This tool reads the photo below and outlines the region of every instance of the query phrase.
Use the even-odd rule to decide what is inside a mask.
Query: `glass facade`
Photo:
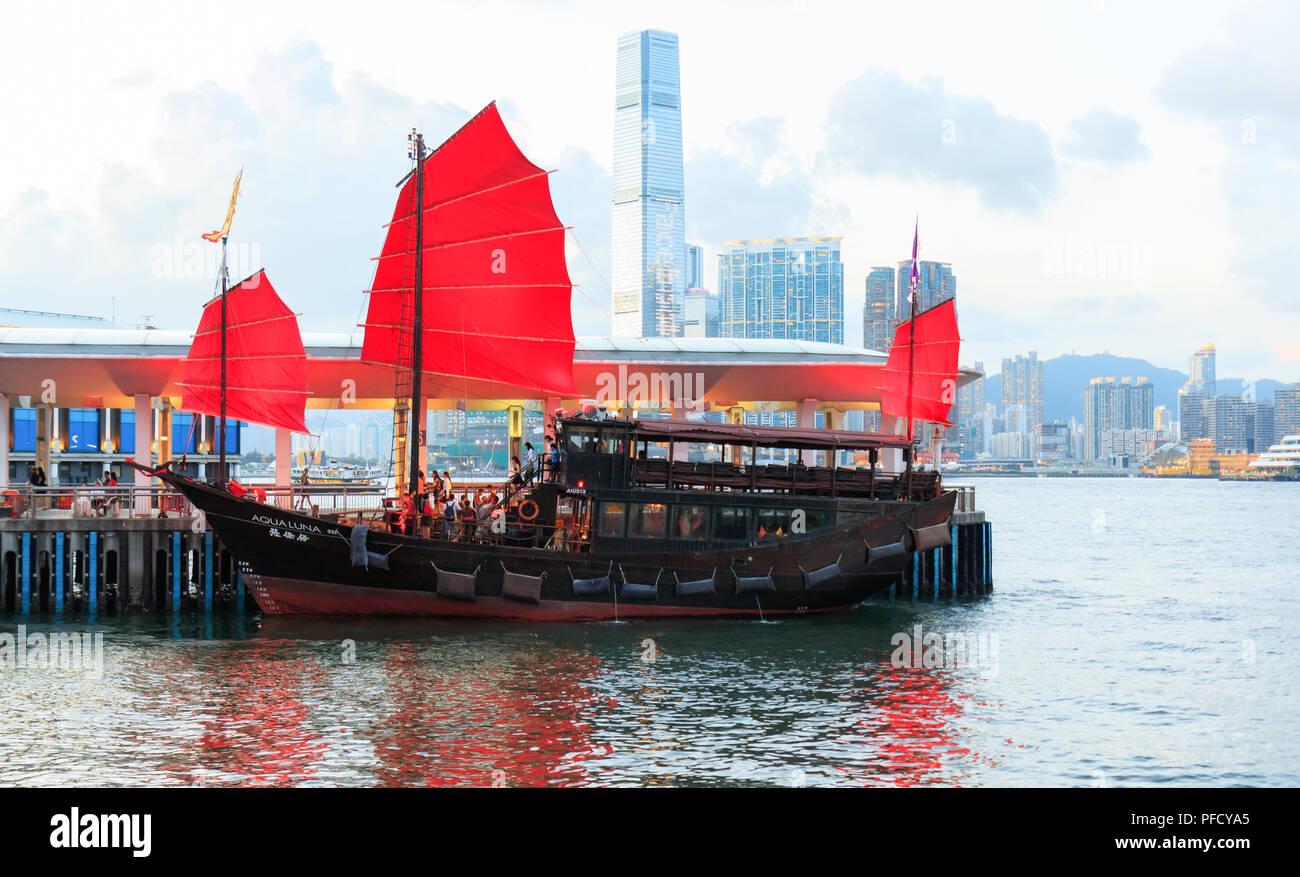
[[[863,321],[863,348],[887,352],[893,341],[893,336],[896,325],[895,282],[893,269],[886,267],[873,267],[867,277]]]
[[[843,268],[840,258],[840,238],[788,238],[728,242],[719,258],[718,290],[721,296],[722,316],[721,337],[780,339],[844,343],[843,306]]]
[[[956,282],[950,263],[935,262],[920,260],[918,264],[919,282],[918,311],[924,311],[950,299],[955,298]],[[909,285],[912,261],[908,259],[898,263],[896,288],[897,300],[897,320],[902,321],[910,318]]]
[[[66,450],[70,452],[100,452],[100,414],[97,408],[76,408],[68,410],[68,426]]]
[[[612,335],[624,337],[670,337],[680,335],[687,269],[687,253],[684,235],[684,178],[682,150],[678,36],[652,29],[619,36],[617,53],[611,244]]]

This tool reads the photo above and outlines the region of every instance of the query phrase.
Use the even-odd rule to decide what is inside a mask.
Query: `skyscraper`
[[[1103,455],[1104,434],[1113,431],[1154,429],[1154,388],[1150,381],[1143,377],[1122,379],[1118,382],[1112,377],[1092,379],[1085,391],[1085,414],[1084,459],[1093,460]]]
[[[721,303],[718,295],[702,288],[688,288],[685,295],[684,310],[684,324],[683,336],[688,337],[719,337],[721,325]]]
[[[887,267],[873,267],[866,279],[866,293],[863,317],[863,348],[887,351],[892,344],[894,332],[897,322],[896,316],[895,283],[893,270]]]
[[[719,258],[718,290],[722,301],[722,337],[792,339],[843,344],[843,268],[840,258],[840,237],[769,239],[727,242]]]
[[[1277,388],[1274,395],[1276,435],[1279,441],[1283,436],[1300,434],[1300,383],[1294,383],[1286,386]]]
[[[660,337],[680,335],[686,285],[687,253],[684,236],[684,198],[678,36],[653,29],[620,35],[617,50],[612,223],[612,331],[615,336]]]
[[[950,263],[918,261],[919,285],[917,306],[918,312],[926,310],[947,300],[955,298],[956,282]],[[909,285],[912,262],[908,259],[898,263],[896,290],[896,312],[898,321],[910,319]]]
[[[1014,359],[1004,358],[1002,365],[1001,401],[1004,411],[1012,404],[1024,407],[1027,431],[1038,433],[1043,422],[1043,400],[1044,370],[1043,363],[1037,360],[1036,351],[1030,351],[1027,357],[1016,355]]]
[[[685,284],[687,290],[694,288],[705,288],[704,269],[704,251],[702,246],[693,244],[687,244],[687,268]]]
[[[1215,364],[1216,350],[1214,344],[1206,344],[1192,355],[1189,362],[1189,379],[1186,385],[1190,392],[1202,393],[1208,396],[1216,396],[1216,369]]]

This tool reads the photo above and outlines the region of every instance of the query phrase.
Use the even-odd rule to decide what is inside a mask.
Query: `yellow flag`
[[[213,242],[217,242],[228,236],[231,227],[242,176],[242,167],[235,180],[231,198],[223,226],[218,230],[202,235],[203,239]]]

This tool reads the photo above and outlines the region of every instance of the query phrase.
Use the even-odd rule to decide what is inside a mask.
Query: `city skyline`
[[[753,20],[666,2],[646,23],[679,33],[688,49],[682,57],[685,184],[693,192],[686,236],[705,245],[708,263],[723,239],[833,232],[844,236],[846,343],[861,343],[857,319],[868,271],[908,247],[913,217],[920,214],[922,258],[937,254],[962,268],[964,361],[997,362],[1008,350],[1034,345],[1046,359],[1072,351],[1122,351],[1171,366],[1213,329],[1225,352],[1224,373],[1300,380],[1300,313],[1274,294],[1286,284],[1274,242],[1295,239],[1289,161],[1299,128],[1268,88],[1296,63],[1283,39],[1298,13],[1281,3],[1234,10],[1210,5],[1173,23],[1153,9],[1134,10],[1119,29],[1114,8],[1035,11],[1077,38],[1052,50],[988,28],[977,12],[957,5],[887,11],[880,24],[900,31],[941,11],[952,26],[920,48],[885,47],[867,63],[851,47],[855,10],[836,9],[847,25],[815,46],[789,45],[779,64],[754,63],[755,48],[777,45]],[[433,61],[416,63],[389,45],[357,44],[349,28],[324,24],[309,43],[295,37],[292,15],[259,11],[259,32],[231,39],[230,22],[196,28],[190,51],[142,62],[164,39],[146,29],[105,45],[91,40],[64,45],[104,73],[95,81],[59,91],[68,116],[101,133],[89,158],[36,111],[50,98],[40,85],[0,97],[7,116],[37,120],[30,136],[3,145],[8,177],[0,183],[0,282],[23,299],[61,298],[63,310],[186,327],[212,289],[212,278],[174,273],[220,206],[233,171],[248,166],[231,249],[268,268],[310,332],[351,326],[388,204],[376,194],[402,175],[405,132],[416,123],[434,144],[495,97],[519,141],[550,170],[561,215],[597,267],[609,264],[615,40],[638,21],[595,5],[574,4],[574,26],[543,47],[533,38],[543,12],[520,6],[487,53],[452,44]],[[604,334],[609,323],[608,291],[575,242],[570,248],[579,334]],[[1099,46],[1135,49],[1085,87],[1068,73]],[[1027,82],[1007,65],[969,65],[976,44],[982,54],[1004,47],[1029,56],[1042,74]],[[1199,75],[1210,75],[1260,99],[1199,100]],[[14,79],[38,60],[19,44],[0,63]],[[894,118],[904,105],[913,121],[884,138],[871,119]],[[50,14],[33,8],[17,14],[15,25],[39,29]],[[1233,194],[1266,192],[1257,210],[1235,208]],[[995,161],[979,143],[998,143],[1014,161]],[[451,9],[449,24],[471,25],[474,13]],[[552,69],[537,62],[559,51],[567,62]],[[183,27],[187,12],[176,10],[167,27]],[[1154,30],[1164,35],[1155,47],[1138,36]],[[90,7],[84,15],[91,25],[107,11]],[[1202,175],[1207,185],[1188,190],[1190,174]],[[738,73],[755,87],[728,87]],[[74,267],[50,277],[51,261]],[[468,67],[482,76],[448,76]]]

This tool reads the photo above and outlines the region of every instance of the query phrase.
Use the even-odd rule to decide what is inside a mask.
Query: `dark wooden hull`
[[[779,542],[700,551],[626,554],[577,552],[424,539],[377,531],[368,533],[368,550],[388,556],[388,570],[351,564],[350,527],[257,502],[167,472],[159,477],[191,500],[232,553],[257,604],[267,614],[344,615],[348,616],[389,615],[564,621],[676,617],[763,617],[845,610],[900,579],[913,546],[912,531],[949,522],[955,502],[953,493],[922,503],[881,503],[872,518],[818,534],[786,538]],[[615,585],[625,580],[657,585],[652,597],[634,601],[609,593],[590,596],[574,595],[572,580],[611,574]],[[435,566],[445,572],[478,572],[473,598],[459,599],[438,595]],[[525,602],[502,596],[504,571],[544,577],[538,602]],[[771,569],[776,590],[737,593],[733,568],[742,576],[763,576]],[[678,596],[674,576],[682,581],[715,577],[716,593],[697,596]],[[837,563],[839,573],[811,588],[805,574]],[[908,551],[876,559],[867,548],[903,542]]]

